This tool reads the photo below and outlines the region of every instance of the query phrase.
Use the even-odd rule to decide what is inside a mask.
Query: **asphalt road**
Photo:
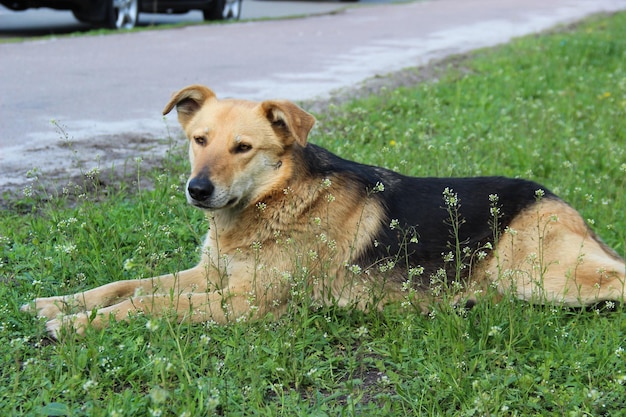
[[[366,78],[424,64],[433,59],[505,42],[513,37],[544,30],[557,24],[570,22],[596,12],[626,9],[626,0],[439,0],[395,5],[368,5],[346,9],[340,12],[298,19],[246,22],[224,25],[207,25],[101,36],[57,37],[0,45],[0,187],[23,186],[26,170],[36,167],[43,173],[57,176],[76,165],[78,159],[85,170],[91,165],[120,164],[132,157],[158,153],[165,148],[158,143],[171,129],[177,137],[175,116],[164,121],[160,114],[171,93],[190,83],[203,83],[214,89],[218,95],[262,99],[280,97],[296,100],[326,97],[337,89],[354,86]],[[65,136],[73,141],[72,152],[60,145]],[[56,119],[63,129],[60,133],[49,122]]]

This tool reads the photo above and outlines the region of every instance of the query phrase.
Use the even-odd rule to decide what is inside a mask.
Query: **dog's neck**
[[[304,230],[297,230],[317,217],[325,217],[325,210],[327,210],[327,190],[319,183],[311,181],[305,182],[288,182],[292,185],[279,189],[275,189],[250,203],[245,208],[235,207],[222,209],[206,213],[211,223],[211,232],[223,251],[229,251],[241,246],[244,241],[251,246],[254,242],[263,242],[273,239],[278,235],[305,232]],[[229,242],[238,242],[238,247],[230,247]],[[301,221],[303,217],[307,217],[305,221]]]

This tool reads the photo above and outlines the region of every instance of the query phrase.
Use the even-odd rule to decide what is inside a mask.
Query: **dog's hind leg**
[[[208,274],[207,269],[201,264],[191,269],[174,274],[170,274],[152,278],[111,282],[102,286],[83,292],[71,295],[42,298],[37,298],[31,303],[26,304],[21,307],[21,311],[35,311],[39,317],[55,318],[58,314],[69,314],[79,311],[87,311],[116,304],[123,300],[131,297],[158,293],[165,294],[171,292],[177,294],[198,290],[206,291],[208,284],[207,278]]]
[[[564,202],[554,199],[546,199],[536,204],[512,221],[509,228],[501,237],[494,256],[489,260],[487,270],[488,277],[497,287],[500,293],[509,292],[524,300],[536,303],[555,303],[570,306],[582,306],[608,300],[625,302],[626,266],[622,259],[595,236],[578,213]]]

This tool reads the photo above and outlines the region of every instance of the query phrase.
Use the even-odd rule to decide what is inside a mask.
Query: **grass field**
[[[121,279],[145,277],[191,267],[199,257],[196,248],[207,228],[199,211],[187,206],[182,191],[187,169],[183,151],[176,151],[158,172],[143,171],[140,158],[133,162],[137,177],[123,186],[101,187],[98,170],[89,170],[85,185],[60,184],[56,192],[43,191],[36,180],[0,217],[0,416],[178,416],[239,415],[330,416],[346,415],[567,416],[626,415],[626,311],[619,305],[612,308],[567,309],[556,306],[535,306],[508,298],[498,304],[485,302],[462,314],[443,304],[426,317],[396,305],[375,314],[335,308],[311,308],[305,294],[282,319],[234,323],[227,326],[178,324],[162,319],[140,316],[100,331],[88,330],[85,338],[66,336],[54,343],[45,337],[44,323],[18,311],[21,304],[35,297],[69,293]],[[348,158],[421,176],[507,175],[537,180],[577,207],[602,238],[623,256],[626,250],[626,13],[592,19],[574,28],[517,40],[505,46],[479,52],[442,70],[435,82],[389,91],[320,113],[318,127],[310,140]],[[154,189],[141,189],[135,184],[147,178],[155,183]]]

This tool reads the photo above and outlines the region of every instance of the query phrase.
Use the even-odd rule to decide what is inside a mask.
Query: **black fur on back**
[[[536,202],[538,190],[542,190],[542,198],[559,198],[544,187],[531,181],[498,177],[440,178],[421,178],[405,176],[383,168],[370,166],[343,159],[316,145],[308,144],[302,151],[302,157],[309,175],[330,179],[339,176],[349,179],[349,183],[361,190],[363,197],[377,199],[385,209],[384,225],[376,236],[372,236],[373,244],[357,263],[364,267],[372,266],[383,259],[397,260],[397,268],[416,267],[420,266],[425,269],[417,286],[427,286],[431,276],[444,267],[448,279],[454,279],[458,272],[454,262],[443,262],[444,254],[456,252],[457,242],[461,249],[469,248],[464,262],[475,261],[476,252],[488,242],[493,243],[494,235],[498,236],[516,216]],[[453,232],[449,211],[444,200],[444,192],[446,188],[458,196],[458,238]],[[497,207],[499,211],[495,227],[491,207]],[[384,191],[372,192],[379,182],[383,184]],[[461,278],[470,271],[468,267],[461,271]],[[491,195],[497,195],[497,202],[492,201]],[[392,228],[391,221],[397,221],[397,226]]]

